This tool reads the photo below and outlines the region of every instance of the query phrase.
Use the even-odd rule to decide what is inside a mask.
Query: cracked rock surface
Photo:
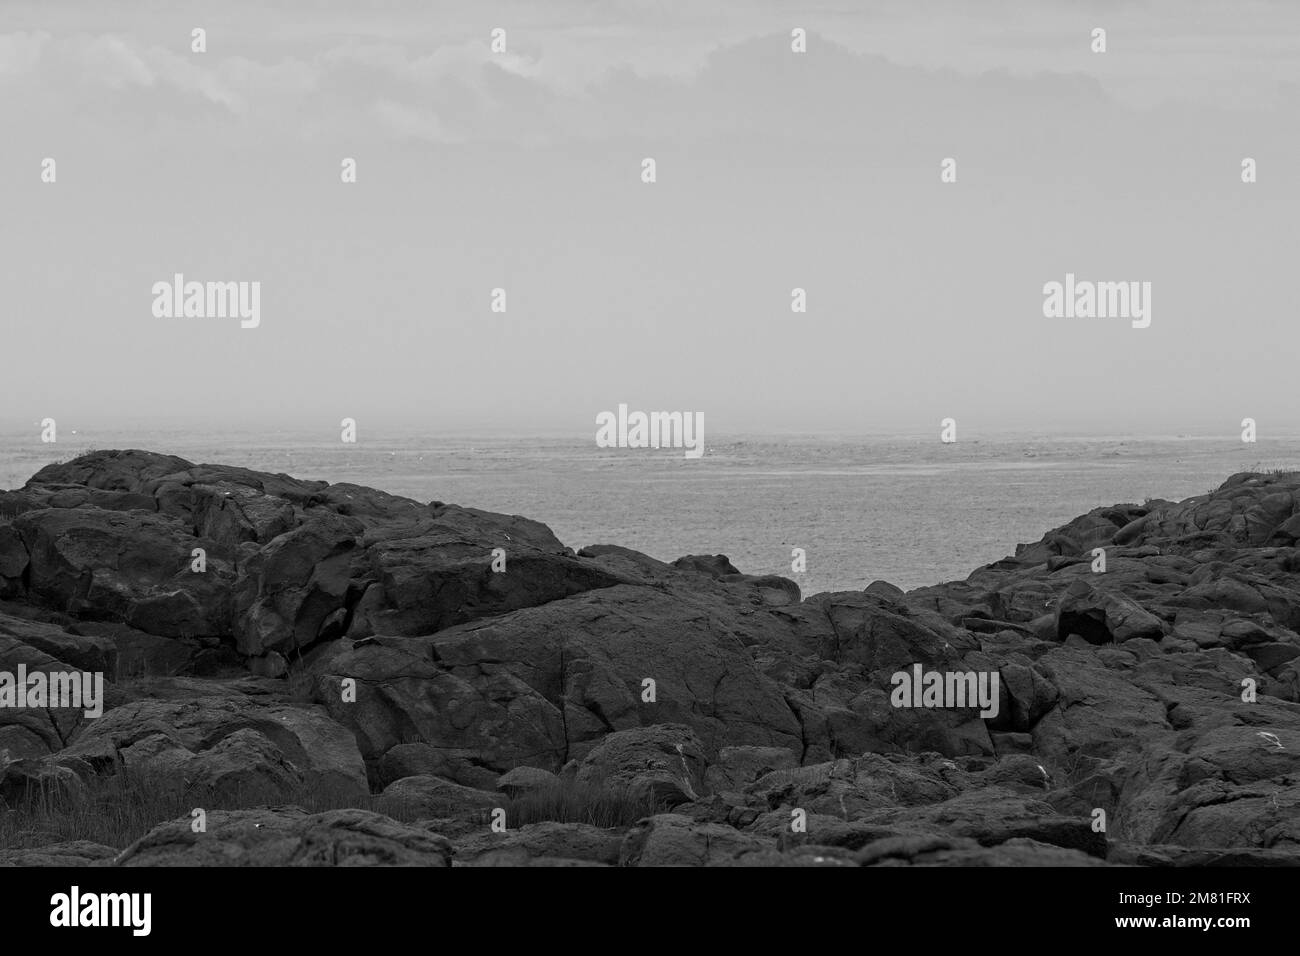
[[[905,592],[879,581],[857,591],[802,596],[795,580],[742,574],[722,555],[689,555],[669,564],[612,544],[569,550],[540,522],[441,503],[424,504],[355,485],[302,480],[140,451],[101,451],[42,469],[22,489],[0,493],[0,671],[104,675],[103,715],[52,706],[0,708],[0,806],[9,814],[39,793],[76,803],[105,782],[137,776],[207,812],[206,832],[194,832],[187,815],[165,820],[129,847],[39,837],[0,850],[4,865],[746,865],[751,866],[1300,865],[1300,475],[1237,474],[1208,496],[1095,509],[962,580]],[[892,675],[922,670],[997,675],[997,714],[981,717],[979,706],[895,707]],[[627,820],[538,819],[565,801],[600,793],[640,810]],[[315,812],[291,804],[305,792],[329,793],[343,807]]]

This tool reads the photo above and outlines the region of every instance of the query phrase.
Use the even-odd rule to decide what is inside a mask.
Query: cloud
[[[40,59],[43,49],[51,39],[50,34],[42,32],[34,33],[0,34],[0,76],[25,74],[34,71]]]
[[[927,12],[894,0],[862,8],[833,0],[795,14],[769,0],[704,2],[667,14],[660,4],[638,0],[600,4],[558,0],[554,8],[506,2],[489,22],[467,5],[452,4],[433,33],[434,19],[423,4],[392,2],[379,14],[362,16],[343,5],[322,4],[322,19],[303,26],[276,0],[259,6],[231,0],[239,16],[211,26],[209,53],[194,55],[178,22],[121,16],[121,32],[60,34],[33,30],[0,35],[0,85],[30,83],[39,95],[39,111],[62,125],[120,121],[135,128],[164,130],[198,103],[260,128],[298,135],[349,137],[358,121],[401,143],[512,142],[522,144],[665,134],[742,133],[757,102],[772,130],[833,137],[847,102],[895,117],[901,103],[921,103],[946,116],[945,100],[970,102],[961,83],[985,96],[995,93],[1026,102],[1072,91],[1145,109],[1169,99],[1238,110],[1295,102],[1293,39],[1300,17],[1278,6],[1243,0],[1240,18],[1226,18],[1202,0],[1184,0],[1205,15],[1195,23],[1170,15],[1164,2],[1103,10],[1114,52],[1095,57],[1085,43],[1089,17],[1058,2],[963,5],[940,0]],[[37,110],[30,96],[0,100],[0,121]],[[796,57],[788,51],[791,24],[809,29],[809,53]],[[491,53],[489,31],[496,24],[506,27],[509,53]]]
[[[155,83],[155,73],[140,55],[134,51],[124,39],[115,35],[102,35],[98,36],[78,35],[57,42],[53,51],[61,70],[71,70],[82,79],[115,90],[121,90],[133,87],[149,87]]]
[[[383,126],[400,139],[447,144],[462,142],[464,138],[448,131],[438,116],[431,111],[409,106],[386,99],[381,99],[374,104],[373,112]]]

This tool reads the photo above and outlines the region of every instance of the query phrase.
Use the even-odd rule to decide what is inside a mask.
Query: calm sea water
[[[1012,553],[1017,542],[1036,541],[1047,530],[1099,505],[1203,494],[1235,472],[1257,468],[1300,467],[1300,437],[1261,439],[1254,445],[1227,438],[1048,438],[1021,436],[956,443],[891,438],[726,436],[709,442],[704,458],[684,461],[680,452],[597,449],[591,440],[510,437],[456,438],[411,432],[365,436],[358,445],[344,445],[333,435],[280,432],[85,431],[60,431],[58,445],[42,445],[38,429],[0,431],[0,487],[19,487],[41,466],[95,448],[145,448],[201,462],[232,464],[305,478],[359,483],[422,501],[439,500],[545,521],[569,547],[613,542],[668,561],[686,553],[724,553],[745,573],[790,573],[791,549],[807,550],[808,571],[796,577],[805,592],[861,588],[877,578],[908,588],[965,577],[973,568]]]

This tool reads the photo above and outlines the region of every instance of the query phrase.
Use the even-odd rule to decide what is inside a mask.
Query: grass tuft
[[[622,789],[562,780],[553,786],[520,794],[508,800],[505,806],[507,819],[512,827],[541,822],[581,823],[607,829],[630,827],[643,818],[667,810],[666,803],[652,793],[632,793]]]
[[[347,808],[358,808],[380,813],[409,824],[426,815],[415,800],[409,808],[400,801],[349,792],[305,782],[268,802],[265,789],[218,798],[188,794],[174,775],[128,770],[107,776],[97,776],[74,787],[56,783],[31,788],[9,808],[0,801],[0,849],[30,849],[61,842],[88,841],[122,850],[164,822],[190,817],[196,806],[208,811],[248,809],[267,806],[295,805],[311,813]],[[503,795],[502,804],[511,828],[541,822],[581,823],[607,829],[630,827],[640,819],[667,810],[665,802],[651,793],[630,793],[622,789],[563,781],[556,785],[509,798]]]

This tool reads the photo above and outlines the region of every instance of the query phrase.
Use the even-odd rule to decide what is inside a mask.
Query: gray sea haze
[[[688,553],[724,553],[745,573],[781,573],[797,579],[806,595],[820,591],[858,589],[880,578],[906,589],[965,577],[976,567],[1014,552],[1016,543],[1038,540],[1047,530],[1097,506],[1203,494],[1241,470],[1300,467],[1300,435],[1243,443],[1235,432],[1216,437],[1049,437],[1029,435],[963,440],[947,446],[935,438],[706,435],[706,455],[686,461],[680,451],[598,449],[592,437],[451,436],[415,431],[362,430],[357,445],[341,444],[338,431],[71,430],[60,425],[58,444],[41,444],[37,425],[0,430],[0,487],[20,487],[40,466],[94,449],[139,448],[179,455],[192,461],[235,465],[307,478],[367,485],[425,502],[437,500],[535,518],[549,525],[566,545],[619,544],[667,561]],[[808,571],[791,574],[791,551],[806,549]]]

